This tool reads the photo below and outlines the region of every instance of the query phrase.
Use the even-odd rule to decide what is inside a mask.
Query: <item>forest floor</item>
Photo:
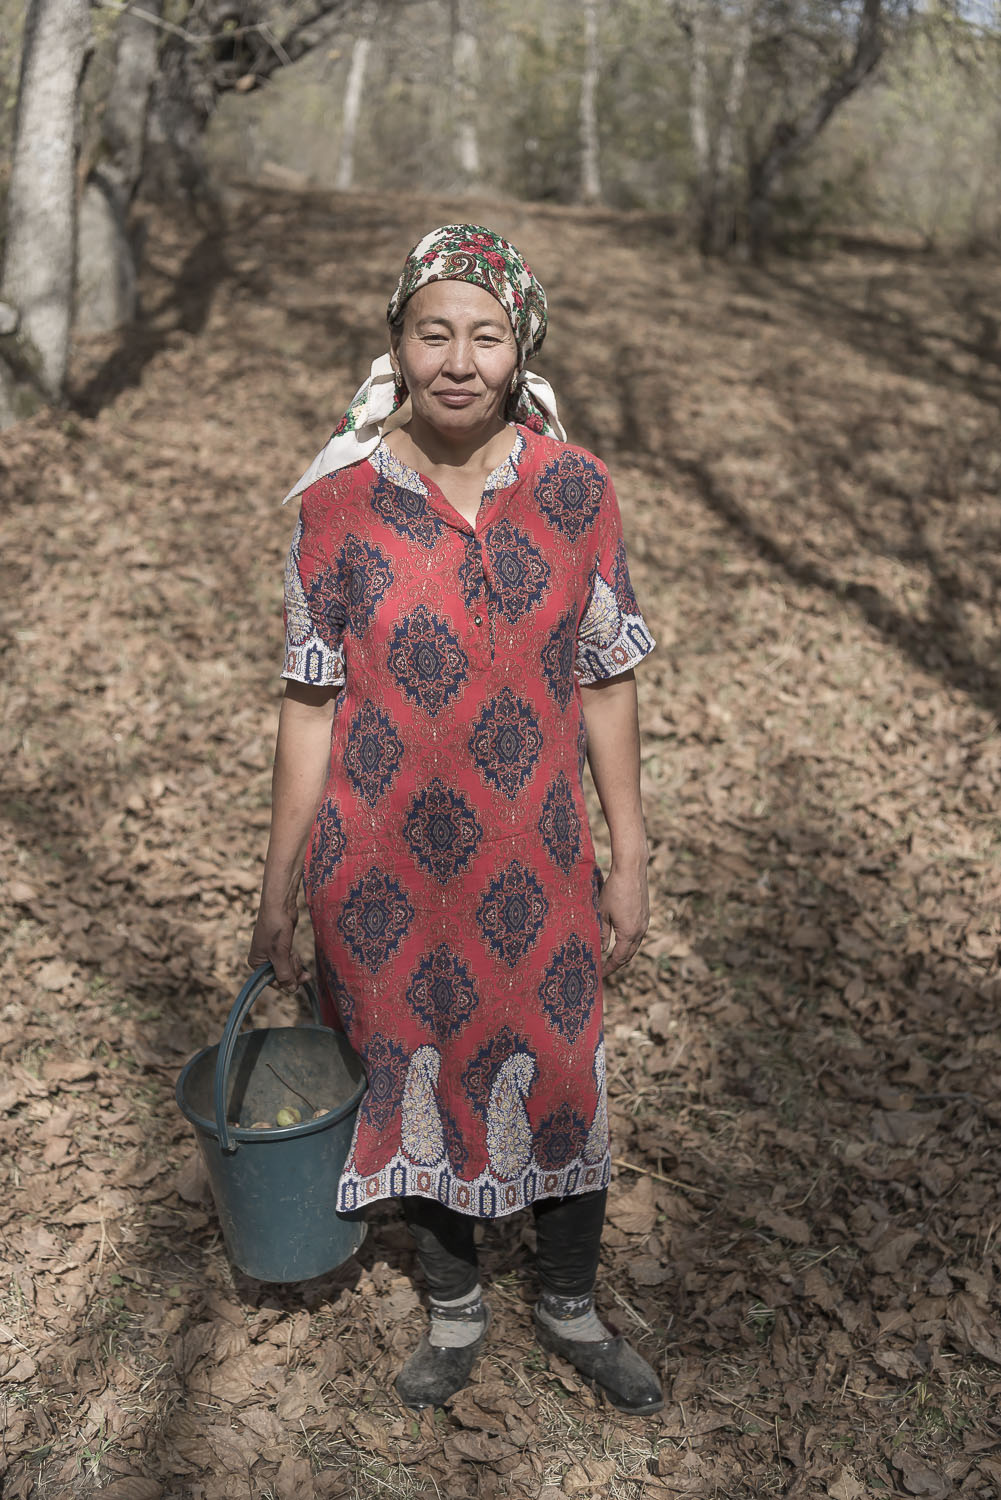
[[[141,325],[78,353],[73,408],[6,432],[0,446],[4,675],[0,713],[2,912],[0,1339],[5,1499],[108,1496],[115,1500],[410,1500],[703,1497],[996,1497],[1001,1486],[1000,894],[1001,270],[991,262],[946,263],[859,244],[763,269],[701,265],[650,219],[517,204],[250,193],[231,202],[224,230],[157,219],[148,240]],[[568,430],[613,466],[638,590],[660,647],[640,673],[654,912],[646,947],[606,995],[614,1178],[598,1307],[663,1372],[668,1406],[655,1420],[619,1418],[532,1344],[530,1233],[520,1215],[490,1226],[483,1247],[496,1322],[472,1383],[445,1413],[411,1418],[393,1395],[393,1377],[424,1320],[408,1237],[392,1206],[379,1206],[359,1257],[326,1278],[283,1288],[252,1281],[229,1264],[174,1083],[186,1057],[217,1039],[244,969],[265,843],[281,649],[280,587],[294,513],[278,504],[382,346],[384,306],[406,248],[433,223],[480,216],[520,244],[551,292],[552,332],[539,366],[557,385]],[[260,1007],[259,1025],[295,1019],[279,995]]]

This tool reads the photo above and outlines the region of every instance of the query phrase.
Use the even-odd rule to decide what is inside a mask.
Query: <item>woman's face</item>
[[[409,389],[414,416],[445,435],[460,437],[495,428],[504,421],[504,406],[518,365],[517,345],[506,312],[492,295],[479,286],[459,281],[439,281],[420,288],[406,304],[402,331],[393,344],[392,356]]]

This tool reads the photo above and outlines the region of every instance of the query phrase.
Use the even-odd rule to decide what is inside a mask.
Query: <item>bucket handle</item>
[[[233,1153],[239,1144],[230,1138],[226,1117],[226,1102],[228,1091],[229,1074],[238,1034],[244,1021],[255,1003],[274,980],[275,975],[272,963],[268,962],[257,969],[242,988],[230,1012],[217,1053],[214,1092],[215,1115],[220,1148],[223,1152]],[[316,989],[308,977],[301,982],[308,998],[315,1024],[323,1025]]]

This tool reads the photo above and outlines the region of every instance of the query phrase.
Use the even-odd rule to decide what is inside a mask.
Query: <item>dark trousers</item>
[[[596,1277],[608,1189],[603,1190],[565,1198],[547,1198],[532,1204],[536,1230],[538,1275],[543,1290],[565,1297],[581,1298],[591,1294]],[[418,1197],[402,1198],[404,1216],[415,1241],[418,1258],[432,1297],[446,1302],[469,1294],[478,1282],[477,1254],[474,1239],[476,1219],[448,1208],[434,1200]]]

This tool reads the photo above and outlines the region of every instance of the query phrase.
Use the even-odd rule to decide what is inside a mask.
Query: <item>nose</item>
[[[442,367],[442,373],[458,380],[470,379],[474,374],[473,345],[471,338],[457,337],[450,340],[446,352],[446,357]]]

